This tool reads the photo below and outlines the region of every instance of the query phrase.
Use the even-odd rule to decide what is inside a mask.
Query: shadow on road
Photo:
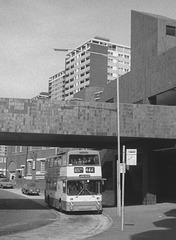
[[[153,223],[156,228],[156,230],[153,230],[144,232],[137,234],[135,234],[131,236],[131,240],[141,240],[145,239],[152,240],[175,240],[176,238],[176,209],[173,209],[169,211],[164,213],[166,217],[166,218],[159,221],[153,222]]]
[[[0,236],[10,235],[13,234],[27,231],[41,227],[50,224],[54,221],[57,220],[56,214],[53,213],[48,207],[44,205],[44,200],[40,198],[30,199],[18,194],[4,190],[0,190],[0,216],[1,214],[0,223]]]
[[[39,210],[43,209],[47,210],[48,208],[45,206],[40,204],[41,201],[42,203],[42,200],[38,200],[38,202],[32,200],[25,198],[27,199],[10,199],[6,198],[8,199],[1,199],[0,202],[0,210],[4,209],[13,210],[11,209],[16,210],[21,210],[19,209],[26,210],[31,210],[29,209],[34,210],[39,209]]]
[[[28,222],[17,224],[15,224],[10,226],[6,226],[2,228],[0,226],[0,237],[3,236],[5,236],[18,233],[23,232],[24,232],[32,230],[48,225],[52,223],[52,222],[54,222],[49,219],[41,220],[35,219],[37,220],[32,220]]]
[[[13,210],[31,210],[29,209],[34,210],[38,209],[39,210],[43,209],[47,210],[48,209],[47,206],[44,205],[44,200],[39,197],[41,196],[38,196],[34,199],[36,200],[28,198],[22,195],[16,194],[15,192],[9,191],[11,192],[4,190],[0,190],[0,210],[6,210],[4,209]]]

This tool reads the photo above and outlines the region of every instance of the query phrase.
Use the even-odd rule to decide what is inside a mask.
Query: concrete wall
[[[176,37],[172,36],[166,35],[166,25],[172,26],[176,27],[176,20],[171,19],[163,17],[160,17],[158,21],[158,55],[159,55],[175,47],[176,47]]]
[[[132,11],[131,14],[131,69],[133,70],[137,68],[140,68],[141,65],[153,57],[157,55],[157,46],[158,26],[158,19],[151,16],[147,14],[139,13],[141,12]]]
[[[138,102],[147,104],[150,103],[149,98],[173,88],[176,86],[176,41],[176,37],[172,36],[166,35],[166,25],[176,26],[176,20],[174,20],[160,16],[151,14],[147,14],[134,11],[132,11],[131,28],[131,55],[132,63],[131,72],[124,75],[120,78],[120,102],[129,103],[138,103]]]
[[[79,93],[74,94],[74,98],[80,98],[84,101],[93,102],[95,102],[95,93],[101,91],[105,90],[104,89],[104,87],[98,87],[100,86],[96,87],[89,86],[85,88],[78,92]]]
[[[117,101],[117,80],[114,80],[107,84],[106,85],[104,88],[104,90],[102,94],[101,93],[100,101],[103,102],[107,102],[111,100],[113,100],[114,103],[118,102]]]
[[[133,70],[127,74],[126,74],[120,78],[120,102],[129,103],[134,103],[138,102],[142,100],[145,104],[149,103],[148,98],[152,96],[156,95],[173,88],[176,87],[176,47],[175,47],[142,65],[140,69]]]
[[[151,14],[134,11],[132,11],[131,14],[131,61],[132,61],[131,65],[131,69],[134,70],[137,68],[139,69],[144,64],[152,59],[174,47],[176,47],[176,37],[166,35],[166,25],[172,26],[176,26],[176,20],[170,19],[162,16]]]

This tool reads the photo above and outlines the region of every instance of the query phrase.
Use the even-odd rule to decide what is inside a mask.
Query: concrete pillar
[[[143,150],[142,163],[143,161],[143,187],[142,191],[143,195],[142,203],[145,205],[152,204],[156,204],[157,200],[156,197],[156,161],[154,152],[153,152],[151,147],[144,147]]]

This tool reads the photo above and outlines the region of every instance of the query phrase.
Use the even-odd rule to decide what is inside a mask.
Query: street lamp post
[[[117,90],[116,88],[117,95],[116,93],[117,101],[117,137],[117,158],[118,156],[117,163],[117,206],[118,208],[117,213],[120,218],[121,216],[121,186],[120,169],[120,110],[119,93],[119,83],[118,68],[119,70],[118,61],[118,57],[114,56],[109,56],[106,54],[96,52],[87,50],[72,49],[66,48],[54,48],[54,51],[65,52],[72,51],[81,52],[85,52],[94,54],[104,56],[108,58],[108,57],[116,59],[117,63]]]

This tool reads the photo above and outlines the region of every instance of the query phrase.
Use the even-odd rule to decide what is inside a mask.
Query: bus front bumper
[[[85,202],[83,201],[79,202],[75,201],[72,201],[68,202],[61,202],[64,204],[62,205],[64,210],[67,211],[102,211],[102,202],[100,201],[85,201]]]

